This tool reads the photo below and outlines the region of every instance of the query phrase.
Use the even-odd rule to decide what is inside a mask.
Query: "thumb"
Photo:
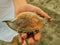
[[[40,14],[38,15],[44,18],[48,18],[46,19],[51,18],[48,14],[38,7],[34,6],[33,5],[34,12],[36,12],[38,14]]]

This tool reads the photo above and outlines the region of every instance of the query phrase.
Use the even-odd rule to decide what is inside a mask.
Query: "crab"
[[[41,28],[43,27],[43,23],[41,22],[43,22],[43,18],[42,18],[35,13],[33,12],[23,12],[21,13],[15,18],[11,20],[2,21],[7,23],[5,24],[9,25],[7,26],[19,33],[26,33],[31,36],[32,36],[37,33],[40,32]]]

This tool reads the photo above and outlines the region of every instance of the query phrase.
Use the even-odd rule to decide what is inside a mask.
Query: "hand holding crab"
[[[26,38],[29,39],[27,40],[28,41],[29,45],[34,45],[34,41],[37,41],[40,40],[41,36],[40,32],[38,31],[40,29],[41,25],[39,25],[40,23],[35,18],[31,19],[31,24],[29,26],[27,26],[29,28],[29,26],[30,26],[30,29],[33,29],[34,28],[35,32],[38,32],[34,34],[34,32],[30,32],[30,33],[28,32],[27,33],[24,33],[22,35],[20,33],[18,33],[18,38],[20,43],[21,41],[22,45],[26,45],[26,43],[24,39]],[[48,21],[51,21],[51,17],[47,15],[49,15],[40,9],[41,9],[35,6],[32,5],[31,4],[28,4],[26,3],[19,5],[14,2],[14,6],[15,6],[15,18],[21,17],[19,16],[20,13],[22,13],[22,12],[35,12],[36,14],[39,14],[39,16],[40,16],[47,19]],[[34,25],[36,26],[35,28]],[[31,24],[33,24],[31,25]],[[38,27],[36,28],[36,27]],[[25,21],[25,20],[24,20]],[[24,24],[24,23],[23,23]],[[18,24],[19,25],[19,24]],[[37,25],[36,25],[37,24]],[[33,26],[32,26],[33,25]],[[23,27],[24,27],[24,26]],[[32,27],[32,28],[31,27]],[[36,30],[35,30],[36,29]]]
[[[18,9],[15,10],[16,13],[15,17],[19,15],[16,15],[19,14],[21,12],[30,12],[28,11],[33,12],[34,12],[38,14],[39,14],[39,16],[46,18],[48,18],[46,19],[50,22],[51,21],[51,17],[49,16],[48,15],[48,14],[43,11],[39,8],[30,4],[24,4],[23,6]],[[28,38],[28,41],[29,45],[34,45],[34,41],[37,40],[37,41],[40,40],[41,36],[41,34],[39,32],[35,34],[34,37],[32,37]],[[24,45],[26,45],[26,42],[21,38],[26,38],[27,36],[26,32],[25,34],[22,34],[21,37],[19,33],[18,36],[19,42],[20,42]],[[21,10],[21,8],[22,8],[22,9]]]

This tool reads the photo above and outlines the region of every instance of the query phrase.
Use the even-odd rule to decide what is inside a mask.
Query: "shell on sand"
[[[36,30],[40,30],[42,28],[43,24],[42,21],[43,23],[43,18],[42,18],[35,13],[33,12],[23,12],[21,13],[17,16],[17,17],[10,21],[6,21],[9,27],[15,30],[16,31],[22,30],[23,31],[27,31]]]

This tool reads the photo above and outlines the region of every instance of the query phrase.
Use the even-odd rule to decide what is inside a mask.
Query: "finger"
[[[53,19],[51,18],[49,18],[48,21],[49,22],[53,21]]]
[[[31,5],[29,6],[30,10],[35,12],[41,16],[47,18],[52,18],[50,16],[38,7]]]
[[[24,38],[28,37],[27,36],[27,34],[26,33],[22,34],[19,33],[18,36],[19,42],[23,43],[24,42]]]
[[[38,33],[34,35],[34,39],[37,41],[39,41],[41,37],[41,35],[42,34]]]
[[[31,36],[28,40],[28,44],[30,45],[34,45],[34,40]]]
[[[26,38],[27,36],[26,32],[25,34],[24,32],[21,36],[22,38]]]
[[[36,13],[43,17],[44,18],[51,18],[49,15],[39,8],[38,7],[34,7],[36,8],[34,9]]]
[[[18,39],[20,43],[23,43],[24,41],[24,39],[22,38],[20,33],[18,33]]]
[[[26,45],[26,41],[24,39],[24,43],[23,41],[22,45]]]

